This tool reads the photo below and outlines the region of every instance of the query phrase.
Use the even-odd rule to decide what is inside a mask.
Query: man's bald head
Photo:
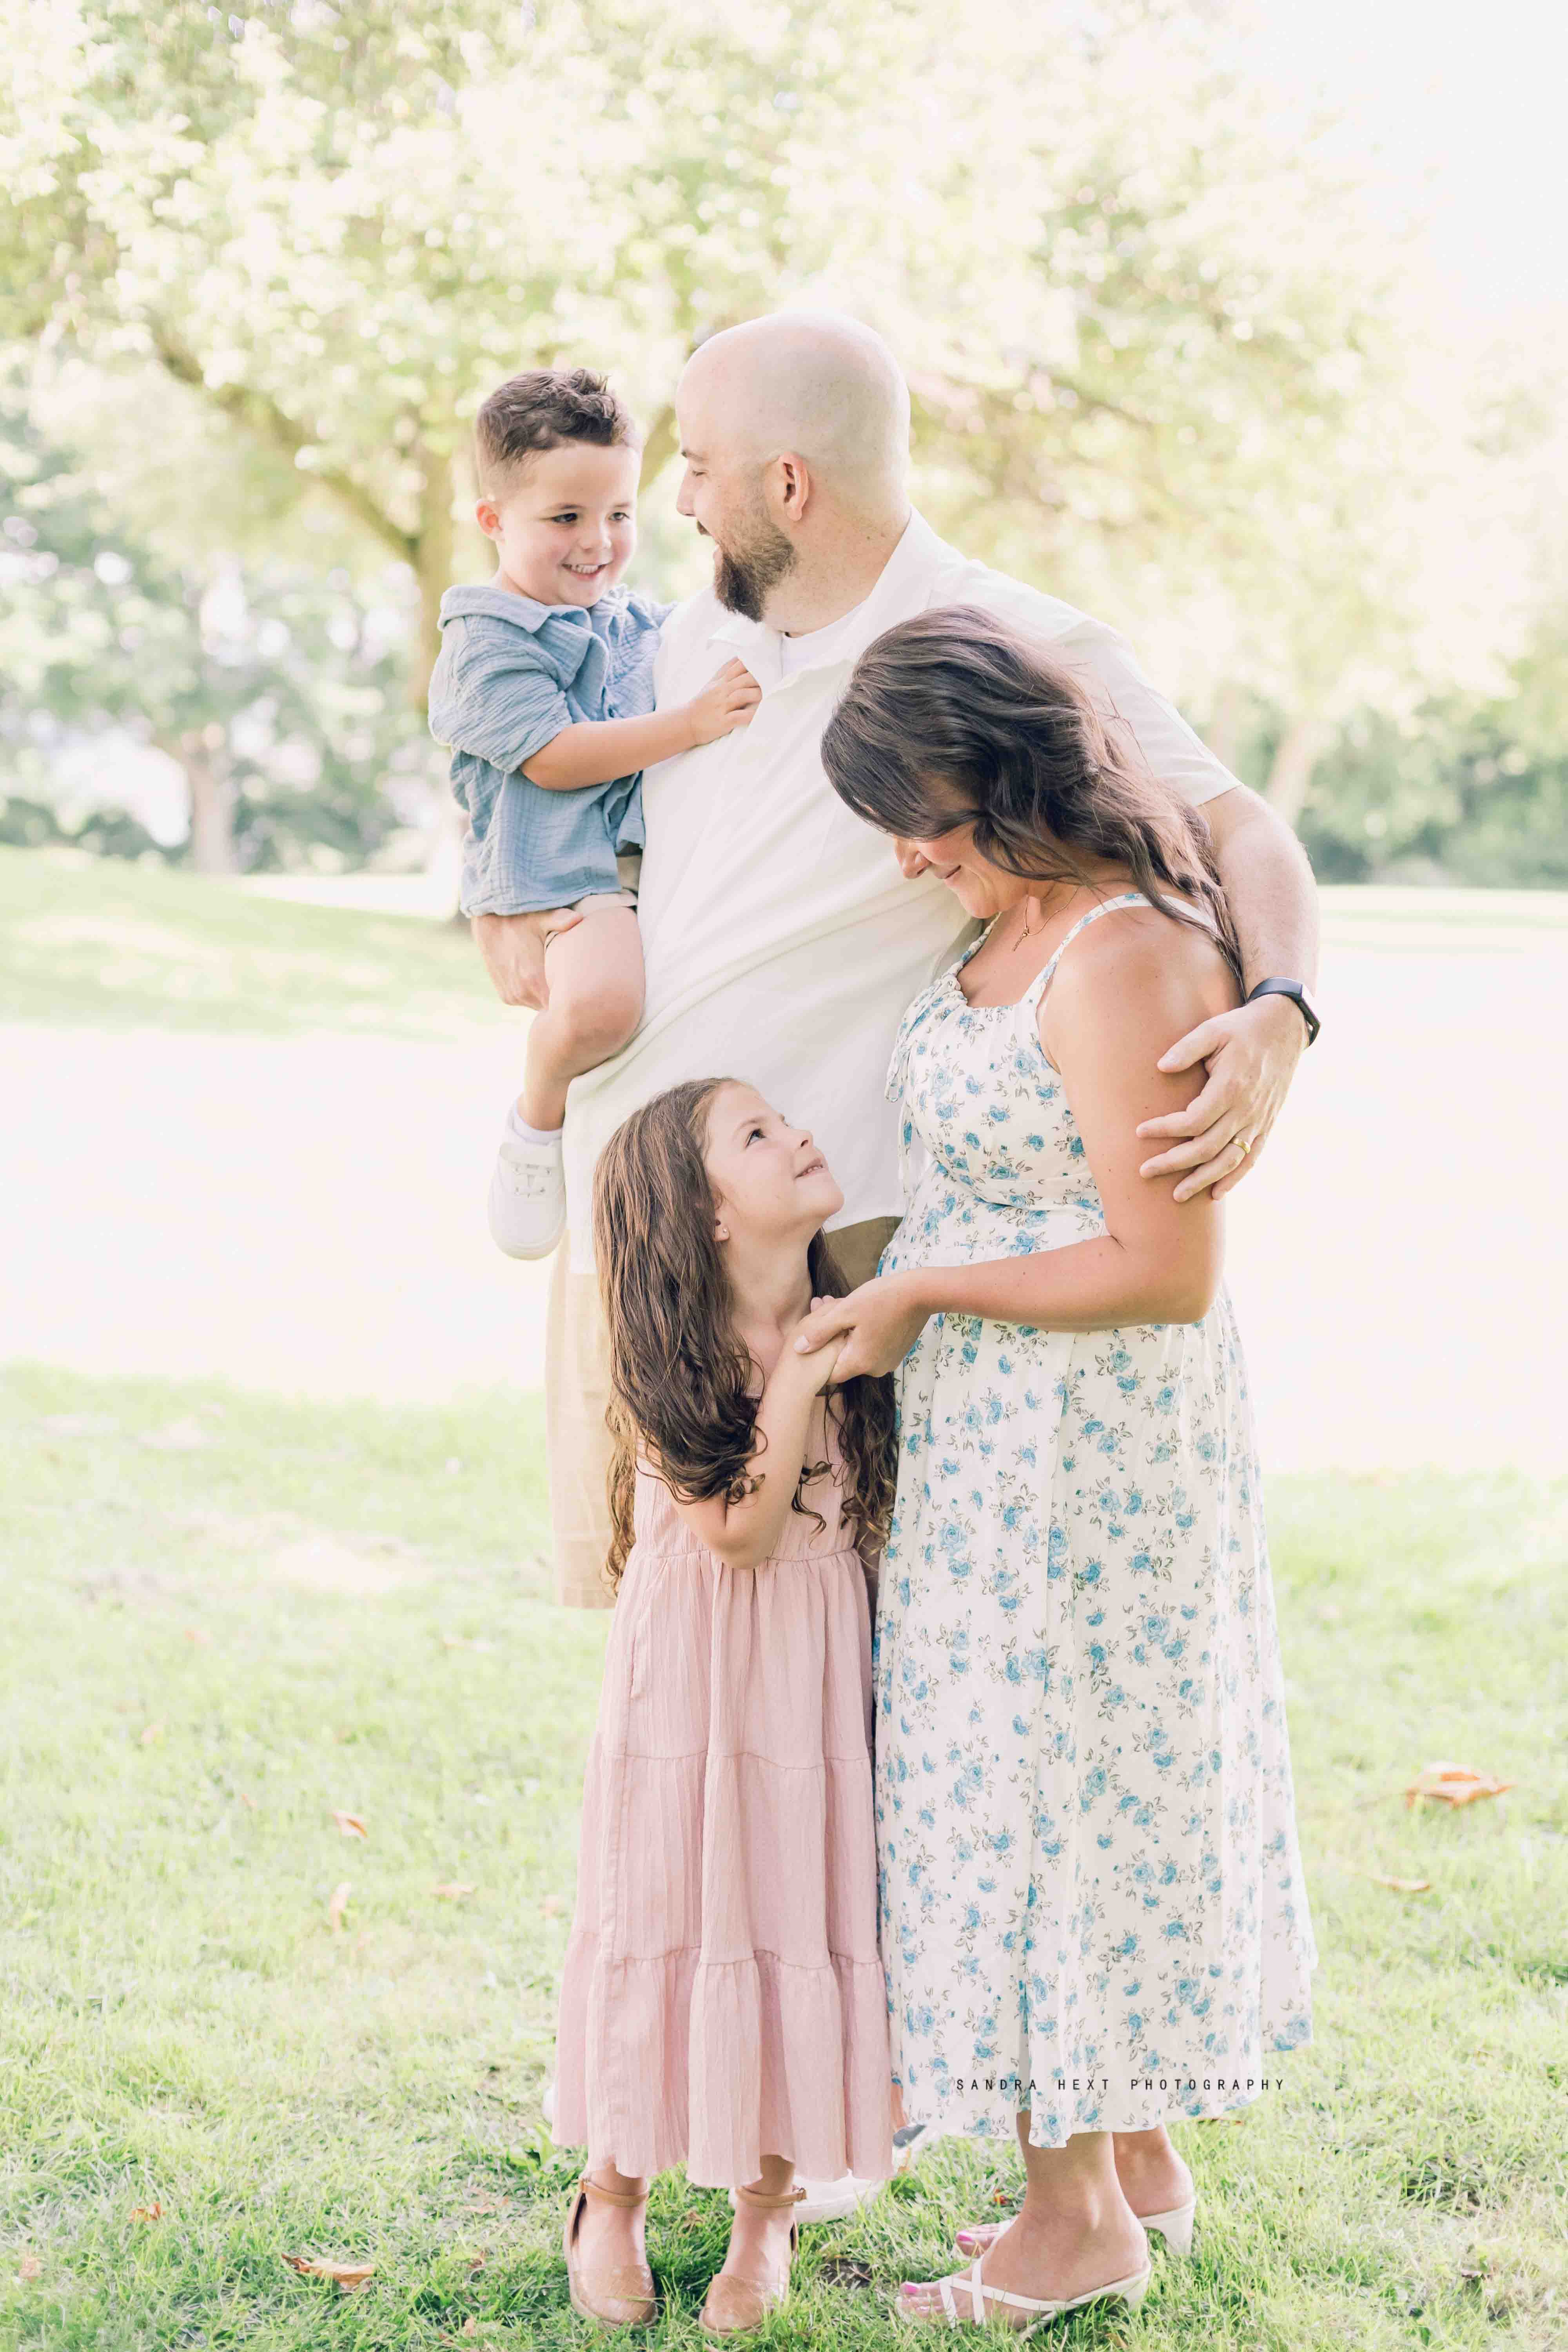
[[[765,465],[784,453],[802,458],[835,502],[853,511],[879,514],[900,506],[908,466],[910,404],[904,379],[887,344],[871,329],[842,314],[790,310],[724,331],[704,341],[686,367],[676,399],[687,446],[710,442],[726,461]]]

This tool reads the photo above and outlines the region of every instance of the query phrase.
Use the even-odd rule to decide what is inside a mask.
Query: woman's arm
[[[759,1405],[754,1442],[744,1470],[752,1489],[740,1502],[728,1503],[721,1496],[690,1503],[673,1496],[678,1514],[727,1566],[737,1569],[756,1567],[774,1551],[789,1514],[804,1463],[816,1395],[827,1385],[837,1364],[840,1348],[830,1343],[805,1359],[786,1345],[766,1382]]]
[[[727,662],[700,694],[683,705],[641,717],[572,723],[524,761],[521,772],[532,782],[547,790],[573,790],[609,782],[710,741],[749,722],[760,698],[760,688],[738,659]]]
[[[1172,1183],[1151,1185],[1141,1177],[1137,1122],[1180,1108],[1199,1089],[1200,1074],[1163,1075],[1156,1066],[1161,1039],[1234,1003],[1235,988],[1209,941],[1195,934],[1184,935],[1159,914],[1125,913],[1096,924],[1065,959],[1041,1013],[1041,1039],[1060,1073],[1106,1215],[1105,1235],[1047,1251],[963,1265],[922,1267],[884,1277],[813,1310],[803,1336],[807,1349],[847,1332],[834,1381],[893,1369],[931,1314],[946,1311],[1070,1331],[1201,1320],[1218,1289],[1223,1259],[1223,1213],[1207,1192],[1178,1204]]]

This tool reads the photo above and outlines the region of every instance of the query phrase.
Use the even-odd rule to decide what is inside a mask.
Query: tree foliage
[[[1184,11],[1123,1],[1090,13],[1065,4],[1010,14],[968,0],[866,0],[833,19],[798,0],[715,0],[681,11],[652,0],[331,7],[318,0],[222,11],[85,0],[55,14],[42,55],[23,37],[24,0],[3,0],[17,38],[5,112],[0,234],[13,261],[10,331],[67,337],[107,359],[149,355],[330,489],[346,512],[426,580],[426,618],[451,562],[452,473],[476,403],[502,373],[567,355],[611,361],[650,413],[652,461],[669,453],[668,392],[684,355],[714,327],[814,289],[858,308],[889,330],[914,380],[922,487],[942,517],[1021,567],[1135,593],[1142,573],[1203,581],[1253,563],[1258,498],[1299,512],[1302,457],[1321,480],[1373,368],[1378,295],[1340,191],[1307,154],[1285,156]]]
[[[849,307],[887,332],[912,381],[918,499],[951,537],[1129,627],[1201,712],[1266,707],[1273,790],[1293,814],[1351,713],[1384,708],[1400,727],[1436,693],[1456,644],[1478,650],[1478,615],[1435,634],[1432,556],[1475,448],[1417,393],[1432,380],[1425,329],[1395,286],[1405,259],[1370,231],[1353,188],[1324,163],[1313,123],[1268,117],[1228,61],[1225,12],[1161,0],[1052,0],[1015,11],[984,0],[433,0],[413,11],[379,0],[240,0],[229,10],[178,0],[0,0],[0,335],[134,386],[165,466],[198,404],[252,494],[234,542],[249,562],[272,560],[289,504],[331,512],[343,565],[405,564],[417,588],[405,686],[422,698],[441,591],[468,561],[460,525],[471,415],[498,377],[563,358],[610,365],[645,417],[648,481],[673,454],[670,390],[687,353],[715,328],[795,298]],[[164,564],[189,558],[169,517],[145,532]]]
[[[0,625],[0,788],[14,805],[0,828],[24,841],[48,830],[48,771],[61,740],[92,740],[121,728],[175,761],[190,783],[193,856],[207,870],[296,863],[318,851],[337,861],[360,863],[398,821],[387,778],[418,779],[429,763],[425,734],[401,689],[406,599],[366,603],[345,571],[321,572],[277,562],[177,565],[139,538],[39,433],[15,383],[0,396],[0,583],[7,592]],[[83,829],[89,841],[120,850],[150,848],[150,837],[122,817],[93,813]]]

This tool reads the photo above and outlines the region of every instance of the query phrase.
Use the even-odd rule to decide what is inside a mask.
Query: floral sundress
[[[900,1463],[873,1651],[879,1911],[895,2078],[908,2119],[1007,2140],[1026,2107],[1035,2145],[1060,2146],[1078,2130],[1134,2129],[1243,2106],[1280,2078],[1271,2058],[1310,2042],[1313,1936],[1298,1842],[1279,1649],[1244,1360],[1227,1293],[1200,1322],[1074,1334],[955,1314],[933,1316],[898,1372]],[[907,1210],[879,1271],[1048,1251],[1105,1232],[1101,1202],[1064,1088],[1039,1045],[1037,1009],[1064,952],[1086,924],[1147,899],[1129,892],[1093,908],[1015,1005],[970,1007],[955,978],[975,946],[910,1006],[895,1047],[887,1092],[900,1100]]]

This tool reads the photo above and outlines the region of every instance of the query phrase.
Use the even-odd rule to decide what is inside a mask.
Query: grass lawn
[[[262,897],[190,873],[77,853],[0,848],[0,997],[7,1020],[285,1035],[315,1029],[441,1040],[507,1022],[463,924],[305,905]]]
[[[538,1423],[484,1396],[440,1412],[298,1405],[214,1388],[15,1370],[0,1378],[0,1472],[7,1600],[0,1720],[0,2346],[118,2352],[195,2346],[374,2350],[592,2342],[568,2306],[557,2242],[574,2161],[541,2133],[557,1972],[569,1923],[578,1794],[607,1621],[549,1602]],[[1177,2127],[1200,2188],[1196,2260],[1156,2259],[1156,2285],[1138,2317],[1087,2315],[1043,2340],[1178,2347],[1560,2347],[1568,2341],[1568,1814],[1565,1811],[1568,1491],[1506,1479],[1276,1482],[1271,1498],[1294,1752],[1321,1963],[1313,2044],[1278,2064],[1286,2086],[1228,2121]],[[886,2303],[901,2275],[936,2275],[953,2227],[1016,2197],[1017,2158],[944,2141],[854,2222],[806,2232],[793,2305],[755,2341],[865,2348],[910,2340]],[[648,2237],[666,2315],[639,2342],[687,2346],[729,2221],[724,2197],[671,2176],[655,2189]],[[1407,1811],[1396,1791],[1430,1759],[1456,1759],[1519,1783],[1500,1801]],[[358,2294],[288,2268],[288,2254],[374,2264]],[[1431,1881],[1426,1894],[1395,1893],[1356,1871]]]

